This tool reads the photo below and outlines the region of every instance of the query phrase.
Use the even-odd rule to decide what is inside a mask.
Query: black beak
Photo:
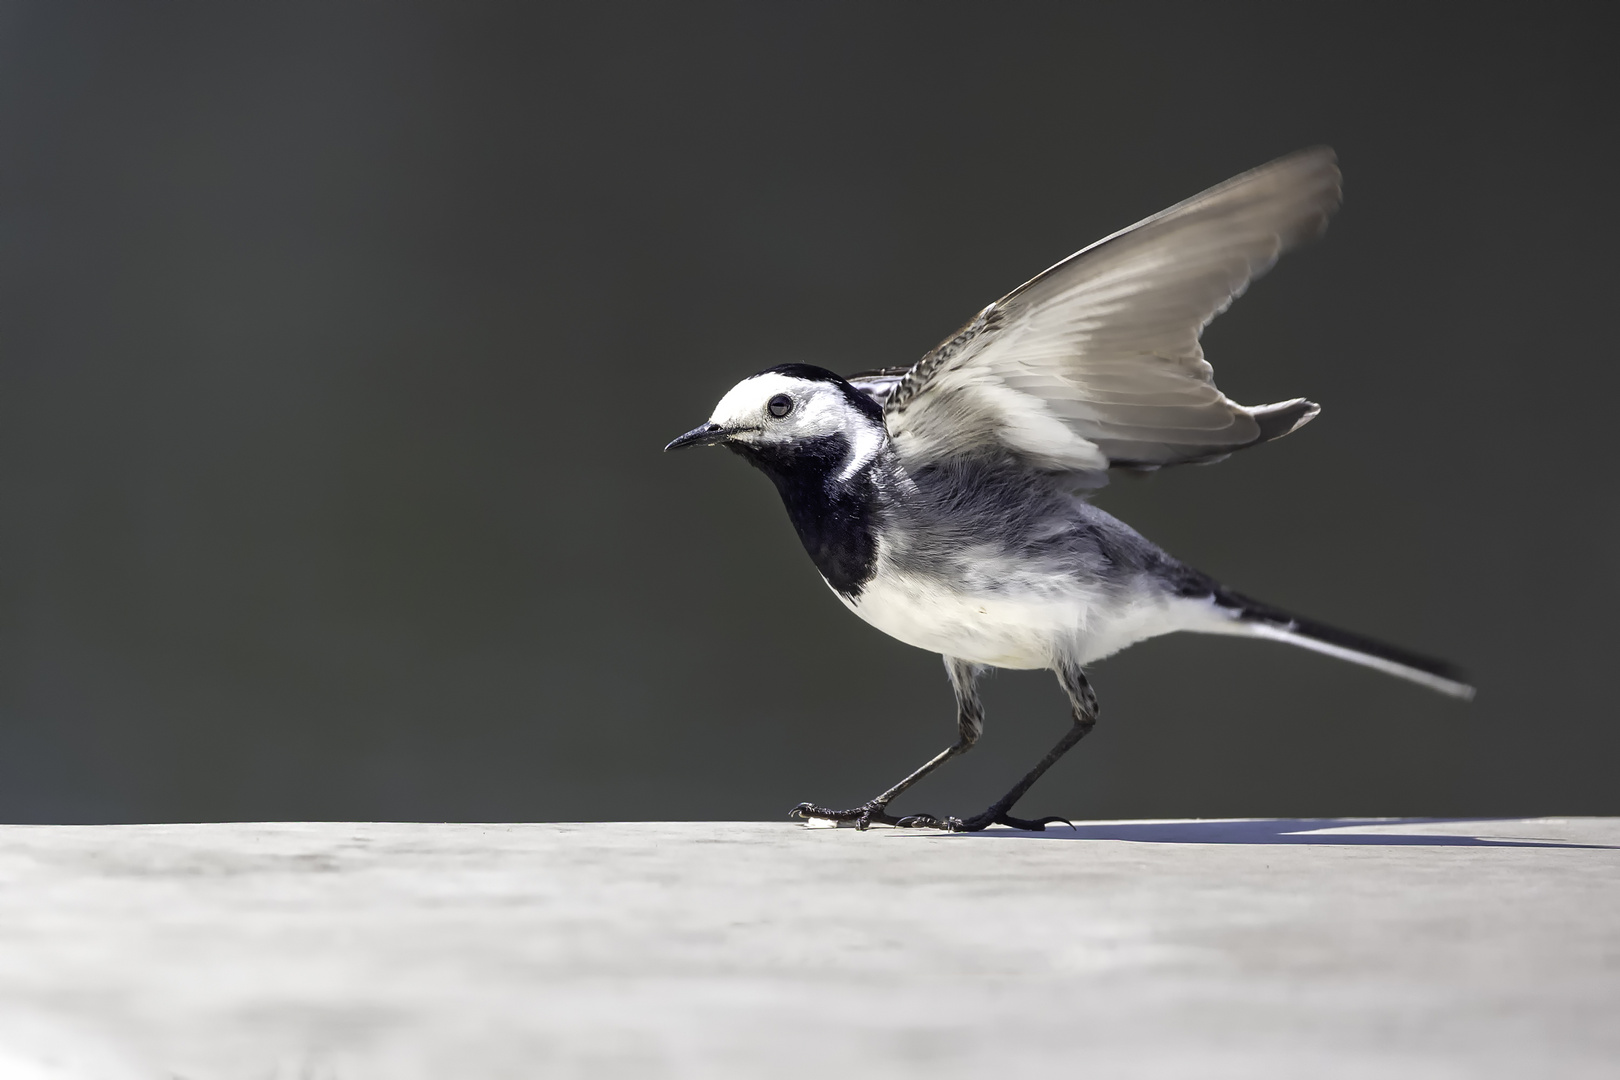
[[[676,438],[664,447],[665,451],[696,445],[707,445],[721,442],[732,432],[711,421]]]

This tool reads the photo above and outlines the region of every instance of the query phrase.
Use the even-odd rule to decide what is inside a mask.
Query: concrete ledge
[[[787,823],[523,824],[519,825],[271,824],[0,828],[0,1079],[312,1080],[507,1077],[1613,1077],[1620,1069],[1620,820],[1093,822],[1043,835],[814,830]]]

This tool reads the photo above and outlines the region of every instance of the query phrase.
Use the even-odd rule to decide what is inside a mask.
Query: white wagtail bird
[[[724,395],[707,423],[673,440],[665,449],[717,443],[740,454],[774,481],[803,545],[827,584],[850,611],[902,642],[942,654],[958,707],[957,742],[862,806],[840,811],[803,802],[791,813],[800,818],[974,831],[994,823],[1035,830],[1062,818],[1023,820],[1008,813],[1034,782],[1094,726],[1099,708],[1084,668],[1139,641],[1178,630],[1235,635],[1285,642],[1352,661],[1466,700],[1474,691],[1451,665],[1300,617],[1241,595],[1179,561],[1086,499],[1110,471],[1218,461],[1237,450],[1289,435],[1319,414],[1319,406],[1302,398],[1253,407],[1236,404],[1218,391],[1200,345],[1201,330],[1287,249],[1321,232],[1341,199],[1334,153],[1318,147],[1275,160],[1090,245],[994,302],[914,365],[842,377],[813,365],[787,364],[750,376]],[[894,817],[887,810],[894,798],[979,739],[984,719],[975,683],[989,667],[1053,670],[1072,705],[1072,726],[1047,755],[1000,800],[972,818]]]

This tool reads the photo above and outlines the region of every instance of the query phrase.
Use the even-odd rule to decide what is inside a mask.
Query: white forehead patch
[[[766,372],[743,380],[726,393],[717,404],[710,418],[710,422],[729,427],[757,427],[768,414],[767,407],[769,400],[778,394],[787,394],[795,403],[794,417],[799,414],[816,391],[833,389],[827,385],[772,372]]]

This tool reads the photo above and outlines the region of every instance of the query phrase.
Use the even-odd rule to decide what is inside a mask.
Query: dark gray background
[[[1097,668],[1103,723],[1023,804],[1032,815],[1465,814],[1620,811],[1613,696],[1615,297],[1616,77],[1593,9],[1297,5],[611,5],[67,4],[0,6],[0,819],[59,822],[242,818],[499,819],[777,817],[797,801],[859,802],[948,742],[954,723],[938,658],[893,642],[846,613],[818,580],[765,480],[725,453],[659,454],[739,377],[786,360],[851,370],[912,360],[983,304],[1081,245],[1248,167],[1314,142],[1339,149],[1348,200],[1325,241],[1286,260],[1206,336],[1224,390],[1246,403],[1309,394],[1324,415],[1287,442],[1110,489],[1101,502],[1185,559],[1262,598],[1467,665],[1481,687],[1470,707],[1328,659],[1264,643],[1185,637],[1150,642]],[[905,805],[947,813],[979,810],[1064,729],[1061,697],[1047,675],[1005,673],[989,684],[986,740]]]

